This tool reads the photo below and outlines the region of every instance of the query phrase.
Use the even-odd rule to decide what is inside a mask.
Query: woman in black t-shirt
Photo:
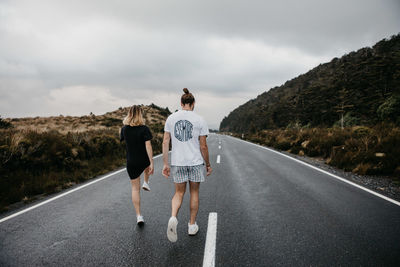
[[[124,118],[123,123],[124,125],[121,130],[120,137],[121,142],[125,139],[127,155],[127,171],[131,180],[132,190],[132,201],[136,211],[137,218],[137,222],[140,226],[144,224],[144,220],[140,210],[140,175],[144,172],[144,178],[143,189],[150,192],[149,181],[149,175],[153,174],[154,170],[153,157],[153,153],[151,143],[152,135],[149,128],[144,125],[143,112],[141,106],[134,105],[129,110],[128,115]]]

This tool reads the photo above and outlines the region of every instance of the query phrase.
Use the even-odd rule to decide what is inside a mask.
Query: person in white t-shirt
[[[177,216],[182,203],[186,188],[187,181],[189,182],[190,194],[190,221],[188,224],[188,235],[196,235],[199,229],[196,221],[199,205],[199,191],[200,183],[205,180],[204,173],[205,171],[207,176],[211,174],[212,170],[209,160],[209,156],[206,138],[209,133],[208,126],[202,117],[193,112],[195,104],[195,99],[188,89],[184,88],[184,93],[181,98],[181,103],[182,109],[170,115],[165,122],[163,144],[163,157],[164,165],[161,173],[167,178],[172,174],[175,185],[175,193],[171,201],[172,207],[171,216],[168,223],[167,236],[171,242],[177,242]],[[168,154],[170,141],[172,141],[171,160],[171,168],[168,162]]]

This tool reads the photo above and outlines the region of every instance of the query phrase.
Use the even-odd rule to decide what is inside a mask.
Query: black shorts
[[[129,176],[131,180],[136,179],[140,176],[147,167],[151,164],[143,165],[127,164],[127,171]]]

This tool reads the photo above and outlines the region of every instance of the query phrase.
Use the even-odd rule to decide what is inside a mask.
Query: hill
[[[120,128],[121,126],[122,120],[127,114],[130,107],[121,107],[114,111],[99,115],[92,114],[83,116],[63,116],[63,115],[47,117],[36,117],[14,118],[8,118],[1,120],[5,123],[12,125],[13,128],[17,130],[33,130],[39,132],[43,132],[53,130],[55,130],[63,134],[67,134],[69,132],[84,132],[94,130],[108,130],[111,128]],[[147,106],[143,106],[144,116],[147,125],[153,127],[164,122],[166,118],[170,113],[168,109],[161,108],[153,104]]]
[[[123,166],[126,160],[125,155],[125,144],[119,142],[119,131],[122,126],[122,119],[127,115],[129,107],[121,108],[115,111],[106,113],[102,115],[76,116],[36,117],[32,118],[14,118],[0,119],[0,211],[7,210],[9,205],[22,200],[27,203],[41,195],[56,192],[73,185]],[[143,106],[145,119],[153,134],[152,142],[154,154],[161,153],[161,148],[164,122],[170,113],[168,109],[161,108],[152,104],[148,106]]]
[[[291,126],[316,126],[329,127],[342,124],[346,126],[357,125],[372,125],[382,121],[391,121],[399,125],[400,121],[400,34],[376,43],[372,48],[368,47],[347,54],[340,58],[334,58],[329,63],[321,64],[308,72],[293,79],[278,87],[273,88],[233,110],[228,116],[223,119],[220,125],[220,131],[226,131],[240,133],[254,133],[263,129],[273,129]]]

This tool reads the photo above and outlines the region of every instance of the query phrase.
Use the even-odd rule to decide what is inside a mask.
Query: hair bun
[[[185,94],[189,94],[189,90],[187,88],[183,88],[183,90]]]

